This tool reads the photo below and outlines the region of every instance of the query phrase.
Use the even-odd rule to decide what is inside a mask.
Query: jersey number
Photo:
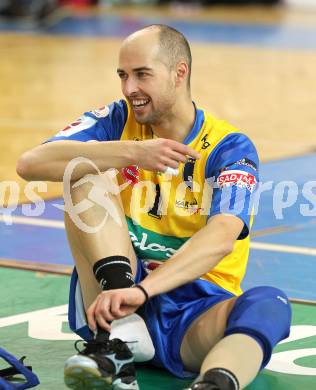
[[[159,184],[156,184],[156,194],[153,207],[149,210],[148,215],[157,219],[161,219],[162,217],[161,212],[159,209],[159,204],[161,192]]]

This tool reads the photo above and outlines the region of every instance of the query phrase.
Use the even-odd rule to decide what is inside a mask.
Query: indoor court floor
[[[25,355],[40,378],[42,390],[66,389],[62,377],[64,360],[73,353],[73,342],[76,338],[69,330],[67,324],[67,305],[69,278],[72,267],[72,261],[65,234],[62,211],[61,186],[51,183],[39,189],[37,201],[32,204],[26,183],[15,174],[15,162],[23,151],[44,141],[86,111],[116,100],[121,96],[119,80],[116,75],[116,55],[122,38],[142,26],[153,23],[167,23],[183,32],[191,41],[193,56],[193,98],[198,104],[244,130],[256,144],[262,161],[260,176],[264,186],[256,212],[248,269],[243,284],[244,289],[257,285],[274,285],[284,290],[293,301],[293,321],[290,338],[278,345],[268,366],[247,389],[252,390],[316,390],[316,164],[315,104],[316,76],[316,10],[276,8],[187,8],[175,7],[118,7],[87,10],[64,10],[57,13],[43,25],[36,25],[29,21],[12,24],[0,19],[0,142],[1,148],[0,191],[0,345],[19,357]],[[190,382],[177,379],[160,370],[143,366],[137,371],[141,390],[181,390]]]

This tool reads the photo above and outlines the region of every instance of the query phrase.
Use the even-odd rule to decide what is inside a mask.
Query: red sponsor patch
[[[231,170],[229,171],[223,171],[220,175],[217,180],[217,184],[219,185],[219,188],[234,186],[236,186],[240,188],[247,188],[251,193],[254,189],[257,183],[255,176],[247,172],[239,170]]]
[[[133,165],[121,169],[122,176],[126,179],[125,180],[129,182],[133,185],[137,184],[139,181],[139,170],[137,166]]]
[[[62,130],[62,131],[66,131],[70,129],[75,126],[77,126],[82,123],[82,122],[81,118],[80,120],[78,120],[72,123]]]
[[[68,137],[75,134],[87,129],[92,128],[90,127],[94,126],[97,121],[97,119],[87,116],[83,115],[70,124],[58,133],[57,132],[56,136]]]

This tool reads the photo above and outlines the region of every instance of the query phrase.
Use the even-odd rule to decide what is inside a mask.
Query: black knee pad
[[[227,321],[227,327],[225,332],[225,336],[237,333],[246,334],[255,339],[262,346],[264,356],[261,369],[265,367],[271,358],[272,351],[276,344],[289,336],[291,320],[291,308],[287,297],[283,291],[273,287],[262,286],[250,289],[238,297]]]

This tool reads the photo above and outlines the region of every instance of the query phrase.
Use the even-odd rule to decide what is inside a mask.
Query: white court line
[[[316,256],[316,248],[293,246],[286,245],[274,244],[259,242],[251,242],[250,246],[253,249],[281,252],[290,253],[302,254],[305,255]]]
[[[252,241],[250,245],[251,249],[280,252],[300,254],[312,256],[316,256],[316,248],[303,247],[277,244],[266,243],[262,242],[254,242]],[[47,219],[35,218],[19,216],[11,216],[12,223],[37,226],[64,229],[64,221],[59,221]],[[5,223],[4,217],[0,215],[0,223]]]
[[[11,216],[6,219],[8,220],[9,218],[11,222],[12,220],[12,224],[32,225],[34,226],[49,227],[53,228],[64,229],[64,222],[55,220],[47,219],[36,218],[17,216]],[[4,217],[5,216],[0,216],[0,223],[5,223],[9,225],[6,221]]]

